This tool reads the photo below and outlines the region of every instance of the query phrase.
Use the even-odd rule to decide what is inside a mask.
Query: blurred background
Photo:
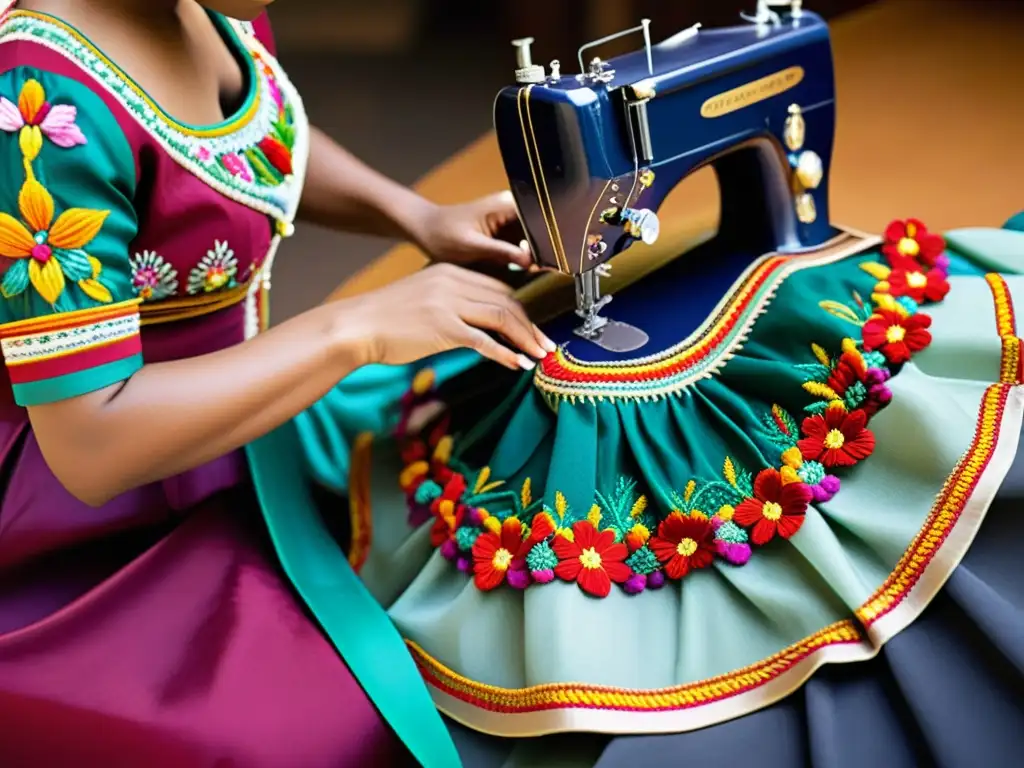
[[[754,12],[755,0],[278,0],[269,8],[282,62],[302,93],[310,118],[365,161],[403,183],[413,183],[490,129],[492,101],[499,88],[513,81],[514,57],[511,38],[534,36],[534,61],[545,64],[556,57],[563,62],[563,71],[571,71],[579,45],[651,18],[654,42],[698,21],[709,27],[739,23],[739,12]],[[888,98],[839,94],[840,103],[882,126],[887,119],[920,120],[922,116],[900,113],[900,94],[885,94],[885,72],[914,66],[898,59],[900,44],[934,33],[950,38],[936,41],[951,57],[1010,56],[1011,44],[989,49],[929,25],[937,7],[957,5],[975,15],[976,9],[1024,9],[1023,0],[806,0],[803,6],[833,21],[857,15],[868,16],[888,1],[911,7],[913,23],[899,29],[873,28],[858,38],[878,46],[880,55],[869,54],[879,69],[877,89]],[[382,240],[329,233],[305,225],[286,245],[284,257],[275,262],[274,322],[321,302],[338,285],[394,245]],[[1024,44],[1024,16],[1013,14],[990,19],[988,29],[1019,23],[1019,43]],[[1019,72],[1006,71],[1006,83],[1020,106]],[[977,99],[1010,98],[996,90],[976,92]],[[962,83],[957,90],[968,94],[975,84]],[[843,173],[854,177],[859,169],[849,166]],[[880,108],[883,121],[873,114]]]

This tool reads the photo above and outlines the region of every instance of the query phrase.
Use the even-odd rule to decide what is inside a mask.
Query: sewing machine
[[[600,277],[608,275],[609,261],[636,242],[653,243],[659,235],[658,208],[678,182],[708,164],[714,167],[721,192],[720,237],[732,248],[757,253],[806,251],[820,246],[836,234],[829,221],[827,174],[832,152],[835,102],[831,49],[827,24],[796,0],[759,0],[756,12],[737,26],[707,31],[696,25],[651,45],[651,21],[580,47],[577,57],[578,73],[564,74],[557,59],[546,68],[532,61],[532,38],[516,39],[516,85],[504,88],[495,100],[494,119],[498,142],[518,211],[538,266],[575,277],[578,316],[583,320],[574,333],[615,354],[646,346],[649,335],[638,327],[599,314],[612,297],[600,294]],[[643,35],[643,49],[611,59],[584,58],[590,50],[625,35]]]

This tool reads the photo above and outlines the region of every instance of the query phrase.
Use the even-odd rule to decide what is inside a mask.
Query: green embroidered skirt
[[[795,692],[824,665],[868,660],[918,618],[965,556],[1015,456],[1024,403],[1014,301],[1024,296],[1019,270],[1024,234],[1007,230],[961,230],[938,238],[914,220],[893,223],[881,239],[843,234],[814,254],[754,257],[702,306],[682,274],[663,271],[622,292],[611,306],[651,330],[653,354],[603,357],[571,334],[571,320],[552,324],[552,337],[564,344],[531,374],[509,374],[462,352],[414,368],[361,370],[296,422],[311,481],[348,495],[346,557],[401,631],[439,710],[473,730],[508,738],[586,731],[616,735],[681,733],[701,729],[754,712]],[[329,526],[309,523],[316,511],[267,509],[272,523],[327,537]]]

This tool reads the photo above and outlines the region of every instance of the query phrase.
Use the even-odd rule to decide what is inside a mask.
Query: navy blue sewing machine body
[[[585,323],[576,333],[612,350],[625,351],[645,345],[646,333],[628,340],[602,339],[603,334],[622,335],[597,313],[611,297],[601,297],[597,280],[608,268],[607,262],[639,240],[652,243],[659,234],[658,208],[680,181],[707,164],[715,168],[721,196],[719,249],[733,253],[800,252],[817,248],[837,234],[829,222],[827,172],[832,153],[835,118],[834,76],[828,27],[819,16],[794,8],[792,13],[764,15],[772,0],[759,6],[759,19],[734,27],[705,31],[696,26],[651,46],[648,21],[621,34],[644,32],[645,49],[604,61],[594,58],[580,74],[562,75],[557,60],[549,74],[530,60],[530,39],[518,40],[517,86],[503,88],[495,102],[494,121],[505,168],[535,260],[542,267],[576,277],[578,314]],[[580,48],[579,63],[583,70],[583,51],[610,38]]]

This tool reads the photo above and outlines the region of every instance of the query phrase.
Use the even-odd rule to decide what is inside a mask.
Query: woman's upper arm
[[[136,176],[132,150],[114,116],[95,92],[76,80],[27,67],[19,67],[0,74],[0,312],[0,343],[16,402],[29,408],[46,405],[51,416],[55,406],[82,409],[75,399],[126,380],[142,366],[138,303],[133,286],[129,247],[138,229],[133,203]]]

